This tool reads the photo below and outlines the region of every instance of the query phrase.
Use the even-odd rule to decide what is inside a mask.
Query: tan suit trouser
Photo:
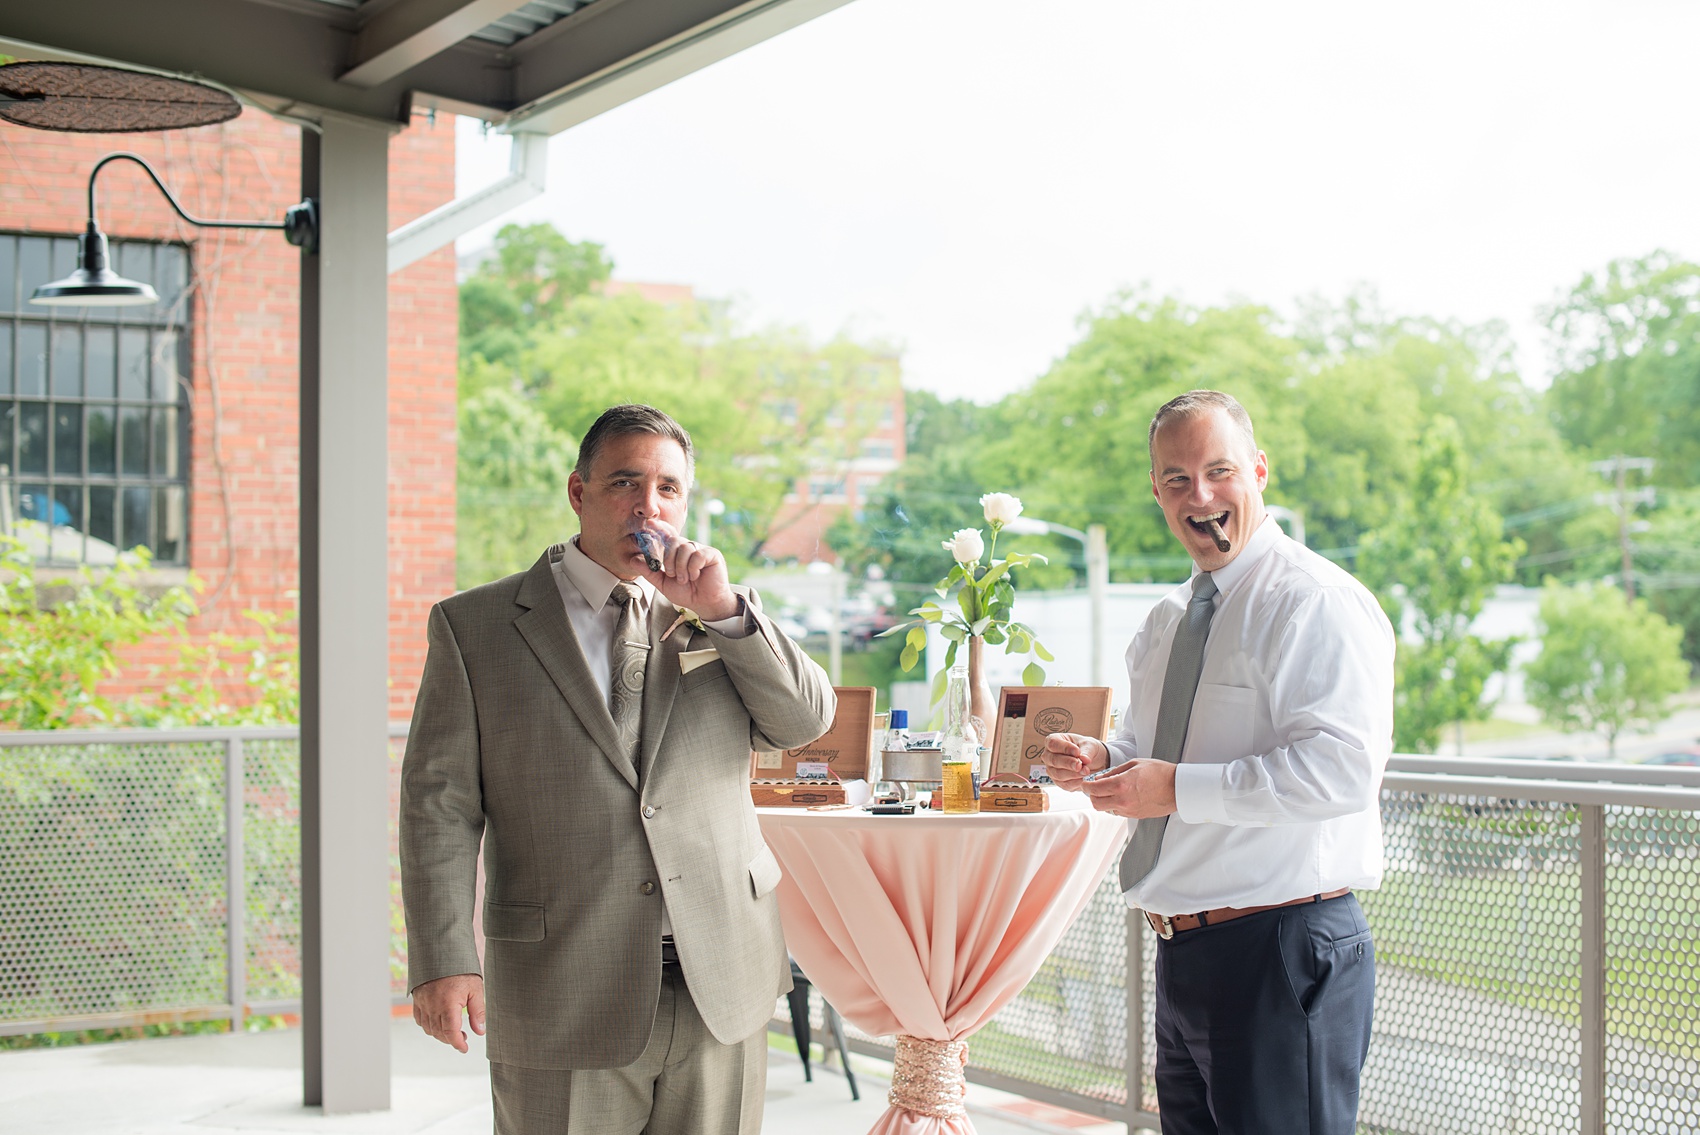
[[[766,1028],[744,1041],[730,1045],[719,1044],[703,1023],[677,966],[664,967],[656,1019],[646,1049],[635,1063],[616,1069],[582,1070],[534,1069],[492,1062],[490,1066],[496,1135],[733,1135],[760,1135],[767,1064]]]

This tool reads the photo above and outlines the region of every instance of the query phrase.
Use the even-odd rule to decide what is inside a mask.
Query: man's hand
[[[1094,808],[1121,817],[1141,819],[1173,814],[1177,809],[1175,790],[1175,765],[1166,761],[1147,759],[1135,759],[1084,782],[1082,789],[1091,799]]]
[[[462,1028],[463,1013],[469,1016],[473,1032],[482,1036],[485,1031],[485,1005],[482,978],[475,974],[460,974],[441,978],[421,984],[412,991],[413,1018],[427,1034],[463,1053],[468,1052],[468,1040]]]
[[[661,594],[676,606],[690,608],[702,619],[710,622],[731,617],[739,612],[739,598],[732,589],[724,556],[714,547],[682,539],[661,522],[652,522],[651,530],[664,530],[666,537],[661,572],[647,571],[646,576]]]
[[[1108,764],[1108,749],[1101,741],[1087,736],[1070,733],[1054,733],[1047,736],[1043,758],[1051,779],[1061,788],[1079,792],[1087,773],[1103,768]]]

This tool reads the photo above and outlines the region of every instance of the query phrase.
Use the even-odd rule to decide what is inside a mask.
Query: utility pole
[[[1613,479],[1614,488],[1610,493],[1595,493],[1595,503],[1611,507],[1618,517],[1622,583],[1626,598],[1632,601],[1635,597],[1631,534],[1645,529],[1645,524],[1630,520],[1635,505],[1655,503],[1655,488],[1647,485],[1630,492],[1627,487],[1627,471],[1634,469],[1645,475],[1650,474],[1656,462],[1653,458],[1629,457],[1619,454],[1609,459],[1591,463],[1591,470]]]

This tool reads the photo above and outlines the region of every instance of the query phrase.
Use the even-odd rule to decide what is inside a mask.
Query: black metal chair
[[[793,958],[790,964],[794,986],[787,996],[793,1031],[806,1080],[812,1082],[810,1059],[811,1033],[809,1002],[810,981]],[[854,1101],[859,1101],[859,1092],[855,1077],[849,1063],[847,1044],[841,1018],[829,1002],[823,997],[824,1022],[834,1038],[842,1067]]]

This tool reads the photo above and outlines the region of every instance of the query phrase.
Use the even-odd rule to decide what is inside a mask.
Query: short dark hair
[[[1257,449],[1252,420],[1242,404],[1228,393],[1207,389],[1195,389],[1175,397],[1161,406],[1153,417],[1148,432],[1148,454],[1154,467],[1154,439],[1161,425],[1172,419],[1185,419],[1198,417],[1218,409],[1226,412],[1255,455]]]
[[[585,434],[580,443],[575,470],[582,478],[586,478],[602,446],[611,438],[633,434],[649,434],[672,439],[679,444],[685,455],[688,477],[694,480],[694,450],[689,433],[666,413],[651,406],[640,404],[623,404],[606,409]]]

